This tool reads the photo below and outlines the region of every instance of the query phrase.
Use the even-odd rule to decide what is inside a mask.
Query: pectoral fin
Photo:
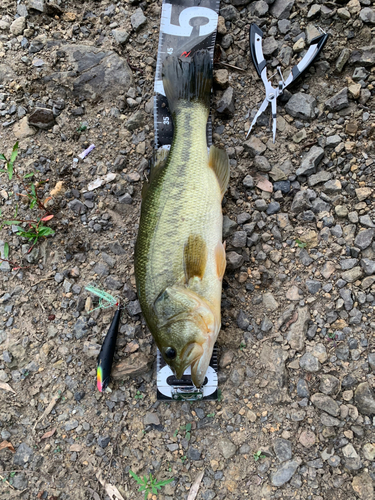
[[[220,280],[222,279],[225,271],[226,266],[226,262],[225,245],[220,242],[216,245],[215,250],[215,258],[217,275]]]
[[[185,273],[186,283],[189,283],[190,278],[197,277],[202,279],[205,271],[207,260],[207,247],[205,242],[201,236],[197,235],[190,235],[186,244],[184,248],[184,269]]]
[[[209,153],[209,165],[214,171],[218,180],[222,196],[223,196],[227,188],[230,176],[230,172],[229,161],[227,153],[223,150],[219,149],[211,145]]]

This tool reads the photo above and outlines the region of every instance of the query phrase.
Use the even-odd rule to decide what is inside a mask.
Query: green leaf
[[[6,172],[6,170],[4,169],[0,169],[1,174],[2,173]]]
[[[169,479],[162,481],[157,484],[160,486],[164,486],[174,481],[174,478],[169,478]]]
[[[191,431],[191,427],[192,427],[191,423],[187,423],[185,428],[187,432],[190,432]]]
[[[17,157],[18,153],[18,142],[14,145],[12,154],[11,155],[10,162],[13,166],[13,164]]]
[[[8,259],[9,253],[9,244],[6,242],[4,245],[4,249],[3,251],[4,255],[4,259]]]
[[[37,202],[36,200],[32,200],[30,204],[30,209],[34,208]]]
[[[5,156],[3,155],[5,154],[0,154],[0,160],[3,160],[7,162],[7,160]]]
[[[55,231],[48,227],[44,227],[44,226],[38,230],[38,236],[44,236],[44,237],[55,234]]]
[[[186,440],[189,441],[190,441],[191,437],[191,433],[190,432],[186,432],[185,437]]]
[[[143,482],[141,478],[136,475],[133,471],[129,470],[129,474],[136,480],[138,484],[143,484]]]
[[[33,172],[32,173],[26,174],[24,177],[24,179],[29,178],[35,175]]]
[[[31,184],[31,191],[34,196],[36,196],[36,191],[35,184]]]
[[[9,163],[8,166],[8,174],[9,180],[11,180],[13,176],[13,164]]]
[[[152,485],[151,487],[152,491],[153,494],[157,494],[158,492],[155,486]]]
[[[3,224],[6,225],[10,225],[19,224],[22,222],[17,220],[12,220],[10,221],[4,221]]]

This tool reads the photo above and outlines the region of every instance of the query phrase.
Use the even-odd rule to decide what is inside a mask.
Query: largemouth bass
[[[137,289],[141,307],[147,324],[164,359],[180,380],[187,367],[191,365],[191,376],[196,387],[202,386],[212,354],[213,347],[221,327],[221,300],[222,278],[226,267],[225,248],[222,242],[222,217],[221,202],[229,180],[229,163],[227,153],[212,146],[208,154],[206,139],[206,126],[209,113],[212,78],[212,63],[208,51],[198,51],[190,62],[174,57],[168,57],[163,66],[163,84],[174,123],[174,134],[170,151],[162,151],[151,170],[149,184],[144,186],[139,230],[135,252],[135,269]]]

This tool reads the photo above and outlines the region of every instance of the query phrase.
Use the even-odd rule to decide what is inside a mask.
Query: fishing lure
[[[119,300],[106,292],[91,285],[88,285],[85,289],[99,297],[99,306],[93,310],[101,308],[107,308],[117,306],[118,308],[115,313],[115,314],[101,348],[97,361],[97,387],[100,393],[106,389],[110,380],[111,369],[112,367],[118,332],[122,308]]]

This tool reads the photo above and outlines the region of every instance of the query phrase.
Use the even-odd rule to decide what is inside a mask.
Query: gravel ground
[[[24,173],[35,171],[43,192],[55,216],[50,225],[57,232],[28,253],[27,241],[17,236],[13,227],[2,228],[0,249],[4,257],[4,241],[10,244],[10,259],[28,267],[13,271],[6,262],[1,267],[0,383],[0,399],[0,437],[15,447],[0,450],[1,499],[107,499],[112,484],[126,500],[144,498],[129,472],[152,474],[159,480],[174,478],[158,495],[161,500],[185,499],[199,472],[205,471],[197,499],[251,499],[374,500],[375,471],[375,204],[374,5],[371,0],[324,2],[285,0],[221,2],[213,108],[214,144],[227,149],[231,164],[231,182],[223,204],[228,265],[223,284],[222,327],[219,339],[221,401],[202,403],[161,403],[156,401],[155,346],[141,316],[134,283],[133,250],[137,232],[142,185],[153,148],[153,87],[161,8],[161,2],[59,1],[51,4],[44,0],[0,1],[0,151],[8,155],[17,139],[20,144],[18,167]],[[271,73],[280,64],[285,71],[300,59],[320,26],[331,35],[320,59],[292,90],[285,92],[278,105],[277,138],[273,145],[268,113],[261,117],[247,141],[244,136],[263,97],[263,87],[250,60],[248,34],[251,21],[264,30],[264,50]],[[105,395],[97,392],[95,383],[96,357],[114,311],[92,310],[95,305],[83,287],[91,282],[122,298],[126,304],[119,336],[113,382]],[[12,218],[17,203],[20,215],[28,217],[20,183],[1,176],[0,193],[3,217]],[[97,147],[82,161],[77,156],[92,143]]]

